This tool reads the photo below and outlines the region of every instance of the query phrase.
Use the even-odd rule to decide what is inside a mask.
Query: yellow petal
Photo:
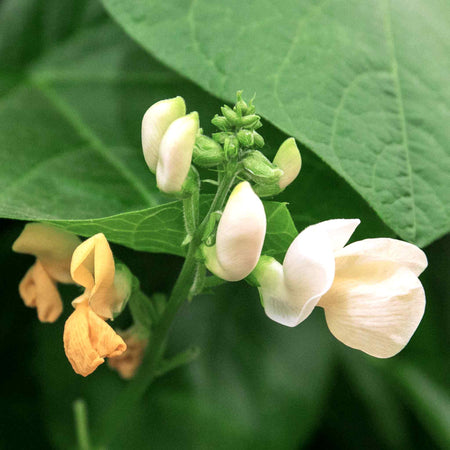
[[[105,318],[113,318],[113,313],[117,308],[117,296],[114,287],[115,268],[113,255],[110,248],[107,240],[103,234],[100,233],[93,236],[85,241],[77,247],[73,254],[71,268],[71,272],[73,280],[84,287],[89,291],[89,303],[94,312]]]
[[[63,309],[63,305],[55,283],[38,260],[27,272],[19,285],[19,292],[26,306],[36,308],[39,320],[42,322],[53,322],[57,320]]]
[[[93,372],[99,365],[103,363],[105,357],[114,357],[123,353],[127,347],[122,339],[107,323],[91,310],[88,304],[88,296],[83,294],[84,300],[78,303],[75,310],[67,320],[64,329],[64,346],[66,355],[75,372],[81,375],[86,376]]]
[[[73,252],[80,242],[80,239],[74,234],[50,225],[38,223],[29,223],[25,227],[21,234],[14,243],[12,248],[15,252],[34,255],[39,259],[49,275],[57,281],[67,283],[73,282],[70,275],[70,263]]]
[[[147,344],[147,339],[140,338],[139,335],[130,329],[119,333],[124,340],[127,346],[126,351],[120,355],[110,359],[109,358],[108,365],[119,373],[120,376],[124,379],[128,379],[132,378],[141,364]]]

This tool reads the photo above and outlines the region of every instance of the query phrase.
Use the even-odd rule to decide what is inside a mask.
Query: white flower
[[[300,171],[302,163],[302,159],[294,138],[291,137],[285,140],[278,150],[273,162],[276,166],[283,170],[284,173],[279,180],[279,187],[283,190],[297,177]]]
[[[425,302],[425,293],[417,277],[428,266],[424,252],[412,244],[393,239],[383,238],[359,241],[344,247],[360,221],[355,219],[349,220],[339,219],[324,222],[308,227],[298,235],[289,248],[282,265],[272,258],[262,257],[253,274],[260,285],[259,289],[266,313],[273,320],[287,326],[295,326],[308,317],[316,306],[324,307],[327,324],[334,336],[345,344],[380,358],[391,357],[404,348],[419,324],[424,312]]]
[[[218,226],[216,238],[216,244],[212,247],[204,247],[204,253],[208,269],[221,278],[230,281],[238,281],[250,274],[255,267],[260,256],[266,231],[266,217],[263,204],[260,199],[253,191],[248,182],[242,182],[234,188],[229,198]]]
[[[156,174],[158,188],[162,191],[168,193],[177,193],[182,191],[183,184],[187,177],[190,168],[193,150],[199,127],[199,119],[197,111],[179,118],[170,124],[162,139],[159,150],[159,157],[157,165]]]
[[[185,103],[183,97],[176,97],[174,98],[160,101],[152,105],[145,113],[142,122],[142,142],[144,158],[150,170],[154,173],[156,172],[157,164],[159,157],[159,149],[164,134],[172,122],[185,115],[186,111]]]

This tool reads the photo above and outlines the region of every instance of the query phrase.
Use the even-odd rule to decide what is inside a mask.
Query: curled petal
[[[159,150],[162,138],[171,123],[177,119],[185,115],[186,109],[185,103],[183,97],[177,97],[160,101],[151,106],[144,115],[142,122],[142,143],[144,158],[150,170],[154,173],[156,172],[157,164],[159,157]]]
[[[71,272],[73,280],[84,287],[89,291],[89,303],[94,312],[105,318],[112,318],[115,310],[120,309],[119,305],[116,304],[118,300],[114,287],[115,269],[114,259],[108,242],[105,236],[101,232],[88,239],[78,246],[73,254],[71,268]]]
[[[265,310],[266,315],[273,320],[286,326],[293,326],[297,325],[297,319],[300,313],[295,303],[290,297],[290,293],[286,288],[284,280],[283,266],[273,258],[265,255],[260,258],[256,267],[251,275],[257,282],[262,304]]]
[[[12,248],[14,252],[29,254],[36,256],[41,262],[51,277],[57,281],[67,283],[71,283],[72,279],[70,275],[70,263],[73,251],[81,242],[79,238],[74,234],[50,225],[39,223],[29,223],[25,227],[21,234],[14,243]]]
[[[383,261],[376,263],[371,262],[357,263],[358,272],[347,272],[350,266],[343,256],[337,260],[336,278],[331,289],[322,298],[319,305],[324,307],[328,326],[333,335],[345,344],[353,348],[359,349],[370,355],[381,358],[387,358],[393,356],[403,349],[415,331],[423,315],[425,306],[425,294],[422,286],[416,275],[409,268],[400,266],[395,263]]]
[[[163,137],[161,142],[158,162],[156,171],[157,183],[159,189],[166,193],[178,193],[182,191],[182,187],[187,177],[191,163],[194,146],[199,126],[199,122],[198,113],[194,112],[172,122]]]
[[[108,360],[108,365],[112,368],[116,370],[123,379],[128,379],[132,378],[141,364],[147,344],[148,340],[141,337],[132,330],[128,330],[119,333],[123,339],[127,346],[126,351],[120,355]]]
[[[105,357],[114,357],[122,354],[127,349],[126,345],[122,339],[107,323],[91,310],[88,304],[88,297],[84,293],[82,301],[77,302],[75,310],[67,320],[64,329],[64,346],[66,355],[75,372],[81,375],[86,376],[93,372],[99,365],[103,363]]]
[[[266,217],[264,207],[260,199],[253,191],[248,182],[242,182],[234,188],[229,198],[218,226],[216,238],[216,246],[217,260],[223,270],[221,277],[229,281],[237,281],[246,277],[255,267],[261,254],[266,230]]]
[[[29,269],[19,285],[19,293],[26,306],[36,308],[39,320],[42,322],[55,322],[60,315],[63,309],[63,305],[58,291],[54,281],[48,274],[38,259],[35,264]]]
[[[300,171],[302,163],[302,159],[294,138],[289,138],[283,142],[274,158],[273,163],[284,171],[279,181],[279,187],[284,190],[298,175]]]
[[[336,257],[346,257],[345,260],[348,264],[351,260],[350,257],[354,258],[353,263],[356,269],[359,263],[368,261],[391,262],[409,268],[417,277],[423,272],[427,266],[427,259],[425,254],[421,249],[414,245],[403,241],[387,238],[379,238],[375,239],[368,239],[352,243],[336,253]]]
[[[284,277],[286,288],[289,294],[284,299],[284,311],[291,312],[291,316],[285,318],[282,323],[289,326],[295,326],[308,317],[321,298],[330,288],[333,282],[335,271],[334,251],[344,245],[348,240],[358,224],[359,220],[336,219],[310,226],[300,233],[288,249],[283,263]]]

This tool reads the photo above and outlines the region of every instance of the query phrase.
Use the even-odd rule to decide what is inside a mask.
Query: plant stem
[[[179,276],[176,282],[166,308],[160,320],[155,327],[140,369],[133,379],[122,391],[109,410],[104,416],[99,427],[99,433],[98,437],[99,441],[102,445],[107,445],[122,428],[121,427],[128,417],[135,404],[144,393],[155,377],[162,354],[168,332],[178,310],[188,296],[194,278],[196,263],[195,255],[199,244],[196,240],[191,242],[186,258]]]
[[[88,429],[87,410],[85,401],[81,399],[77,399],[73,404],[73,408],[77,434],[78,446],[79,450],[90,450],[89,434]]]

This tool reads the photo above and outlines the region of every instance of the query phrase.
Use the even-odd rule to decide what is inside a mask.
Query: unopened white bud
[[[233,189],[219,223],[216,238],[216,243],[214,247],[206,248],[204,252],[208,269],[223,279],[230,281],[238,281],[250,274],[255,267],[261,254],[266,230],[266,217],[263,204],[260,199],[254,192],[248,182],[242,182]]]
[[[199,118],[197,112],[193,112],[174,121],[168,128],[161,141],[159,158],[156,171],[158,188],[162,191],[168,193],[178,193],[182,191],[183,184],[187,177],[192,159],[193,150],[199,127]]]
[[[164,134],[172,122],[185,115],[186,111],[185,103],[183,97],[176,97],[174,98],[160,101],[152,105],[145,113],[142,122],[142,145],[145,160],[150,170],[154,173],[156,172],[157,164],[159,157],[159,149]]]
[[[302,163],[302,159],[294,138],[287,138],[280,147],[273,161],[274,164],[283,170],[283,174],[279,181],[279,187],[284,190],[298,175],[300,171]]]

